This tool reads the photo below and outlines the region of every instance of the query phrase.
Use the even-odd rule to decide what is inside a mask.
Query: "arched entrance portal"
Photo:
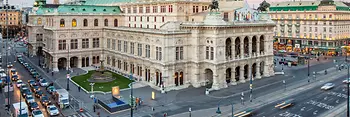
[[[260,51],[260,52],[264,52],[264,36],[262,36],[264,35],[260,36],[260,49],[259,47]]]
[[[238,36],[235,40],[235,57],[237,57],[241,54],[240,51],[241,46],[240,42],[240,38]]]
[[[71,57],[70,60],[70,68],[76,68],[78,65],[78,57]]]
[[[178,72],[175,72],[175,77],[174,82],[175,80],[175,85],[178,86],[179,85],[179,81],[178,78],[179,80],[179,76]]]
[[[240,71],[240,66],[237,66],[235,69],[235,80],[238,81],[239,81]]]
[[[264,71],[264,67],[265,63],[263,62],[262,62],[260,64],[260,75],[263,76],[264,74],[263,75]]]
[[[257,51],[257,46],[256,48],[257,44],[257,39],[255,35],[252,39],[252,53],[256,53]]]
[[[162,73],[157,71],[156,74],[156,84],[157,86],[161,86],[163,84],[162,81]]]
[[[230,83],[231,81],[231,68],[227,68],[229,69],[226,69],[226,83]]]
[[[226,52],[225,50],[226,59],[231,59],[232,57],[232,50],[231,52],[232,48],[231,50],[232,47],[231,38],[227,38],[226,41],[225,45],[226,44],[225,46],[226,50],[225,48]]]
[[[244,68],[244,79],[247,79],[248,77],[248,65],[245,65]]]
[[[206,80],[205,78],[206,83],[206,87],[209,88],[211,88],[211,84],[213,83],[213,71],[210,69],[205,69],[205,76]]]
[[[252,66],[252,73],[254,79],[256,76],[256,64],[255,62]]]
[[[249,56],[249,41],[248,37],[245,37],[244,40],[244,56]]]
[[[57,65],[58,63],[58,69],[66,69],[67,65],[67,59],[65,58],[59,58],[58,61]]]

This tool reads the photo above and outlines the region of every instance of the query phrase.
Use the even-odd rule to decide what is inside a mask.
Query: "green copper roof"
[[[86,0],[85,5],[109,5],[118,3],[129,2],[134,2],[137,0]]]
[[[334,5],[336,6],[336,10],[343,11],[350,11],[350,7],[343,2],[328,0],[329,1],[326,0],[322,1],[309,1],[291,2],[284,2],[272,3],[270,8],[268,9],[271,11],[316,11],[319,6],[330,5]]]
[[[121,13],[120,7],[118,6],[102,6],[84,5],[61,5],[56,8],[48,8],[44,6],[40,6],[36,12],[36,14],[41,15],[48,13],[52,13],[56,11],[56,9],[59,14],[63,14],[68,13],[72,14],[77,13],[89,13],[95,14],[93,13],[99,14],[103,13],[104,14],[117,14]]]

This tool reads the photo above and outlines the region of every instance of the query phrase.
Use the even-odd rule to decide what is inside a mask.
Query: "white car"
[[[33,111],[32,112],[32,116],[35,117],[44,117],[43,113],[39,110],[35,110]]]
[[[41,79],[39,82],[42,87],[47,86],[48,86],[48,82],[44,79]]]
[[[327,83],[321,87],[321,90],[328,90],[334,87],[336,85],[332,83]]]
[[[18,80],[16,84],[16,85],[18,88],[22,86],[24,84],[22,80]]]
[[[58,108],[54,105],[49,105],[48,107],[47,105],[47,110],[48,114],[52,116],[59,115],[59,113]]]
[[[350,79],[350,78],[343,80],[343,83],[349,83]]]
[[[27,94],[26,99],[28,103],[35,102],[35,100],[33,96],[32,95],[28,95]]]

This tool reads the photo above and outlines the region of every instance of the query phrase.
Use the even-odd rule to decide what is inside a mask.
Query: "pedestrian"
[[[96,105],[93,105],[93,111],[96,112]]]
[[[54,72],[52,71],[51,73],[53,77],[54,73]]]
[[[78,90],[80,93],[81,88],[82,87],[78,86]]]

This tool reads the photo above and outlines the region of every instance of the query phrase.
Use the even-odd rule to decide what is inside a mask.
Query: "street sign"
[[[70,77],[70,74],[67,74],[67,79],[71,78]]]

